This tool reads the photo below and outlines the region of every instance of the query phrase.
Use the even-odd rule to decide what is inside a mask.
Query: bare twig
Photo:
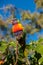
[[[16,43],[16,61],[14,65],[17,65],[18,59],[18,40]]]

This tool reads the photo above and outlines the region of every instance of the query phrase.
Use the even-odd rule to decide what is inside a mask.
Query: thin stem
[[[14,65],[17,65],[18,59],[18,40],[16,43],[16,61]]]

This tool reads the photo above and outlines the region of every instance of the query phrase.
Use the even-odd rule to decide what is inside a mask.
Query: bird
[[[20,45],[24,53],[25,47],[25,43],[26,45],[25,39],[26,35],[24,31],[23,33],[24,28],[22,24],[20,22],[19,23],[17,19],[13,19],[15,20],[12,20],[12,26],[13,24],[12,29],[12,31],[16,37],[16,39]]]

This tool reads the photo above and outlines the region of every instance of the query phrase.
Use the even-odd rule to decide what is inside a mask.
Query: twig
[[[16,61],[14,65],[17,65],[18,59],[18,40],[16,43]]]

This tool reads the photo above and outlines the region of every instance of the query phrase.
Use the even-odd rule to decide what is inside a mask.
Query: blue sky
[[[36,8],[34,1],[35,0],[0,0],[0,7],[3,7],[7,5],[11,4],[17,7],[18,8],[20,8],[26,10],[31,10],[29,11],[34,12]],[[3,15],[4,19],[5,18],[9,17],[10,13],[9,16],[7,12],[6,14],[1,10],[0,9],[0,14]]]
[[[25,9],[28,10],[28,9],[32,11],[36,10],[35,9],[35,5],[34,0],[0,0],[1,4],[0,5],[1,8],[3,5],[5,6],[9,4],[12,4],[19,8]]]
[[[11,4],[17,7],[17,8],[21,8],[25,10],[30,10],[31,12],[35,11],[36,7],[34,1],[32,0],[0,0],[0,7],[1,7]],[[0,14],[4,14],[2,10],[1,9]],[[6,15],[7,17],[7,14]]]
[[[21,8],[25,10],[31,10],[29,11],[34,12],[36,10],[36,6],[34,2],[34,0],[0,0],[0,8],[7,5],[11,4],[17,7],[17,8]],[[39,38],[37,36],[39,35],[36,33],[32,35],[27,35],[27,37],[26,41],[29,42],[31,40],[37,40]],[[9,16],[7,12],[6,15],[4,15],[5,13],[1,10],[0,10],[0,14],[4,16],[4,18],[8,17]],[[42,34],[43,36],[43,30],[39,32],[41,33],[39,34]]]
[[[38,32],[33,34],[34,35],[28,34],[27,35],[26,43],[29,43],[30,41],[34,41],[38,40],[40,36],[43,38],[43,29]]]

